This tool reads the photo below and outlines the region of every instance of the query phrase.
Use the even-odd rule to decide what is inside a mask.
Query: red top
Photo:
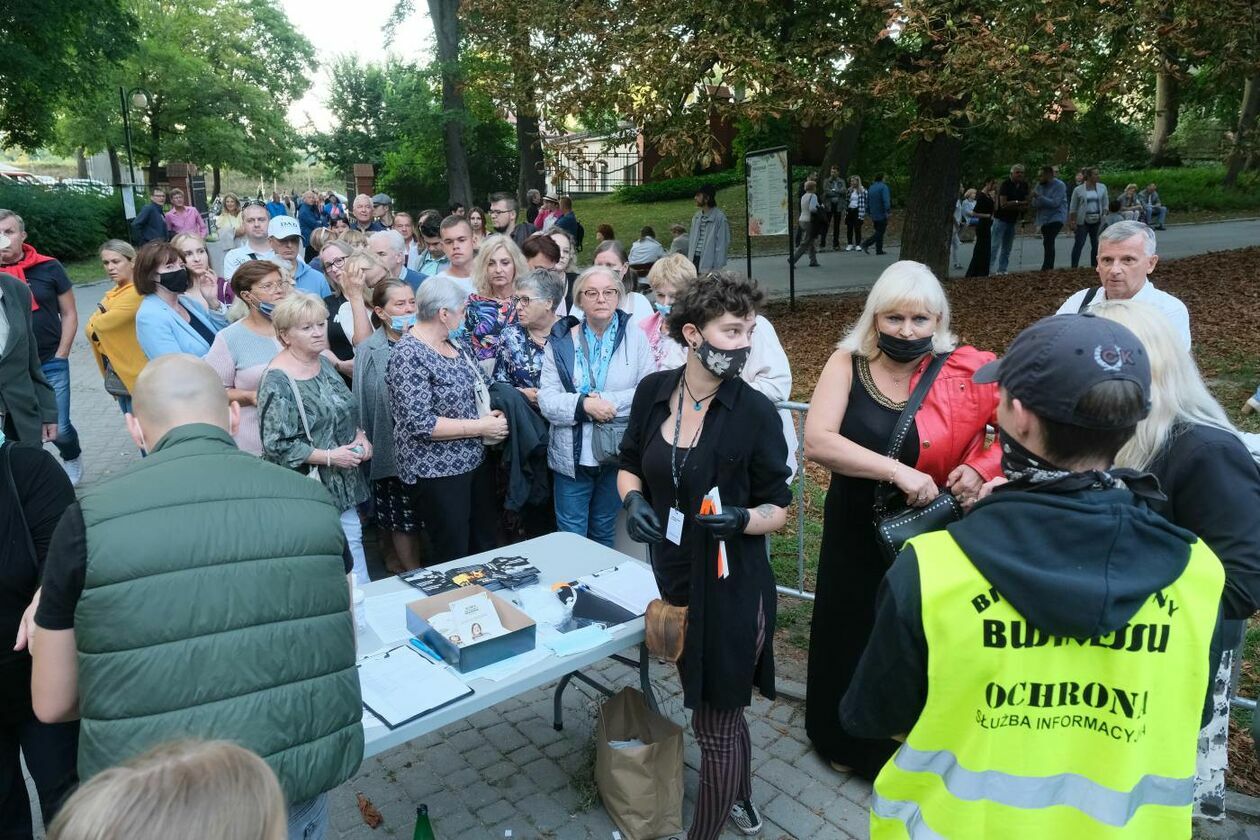
[[[1001,449],[996,443],[986,447],[986,424],[996,426],[996,410],[1000,398],[997,384],[975,384],[971,378],[978,368],[997,358],[993,353],[966,346],[958,346],[943,366],[915,417],[921,447],[915,468],[932,476],[943,487],[949,474],[959,464],[971,465],[986,481],[1001,475]],[[909,386],[912,390],[930,361],[926,355],[910,379]]]

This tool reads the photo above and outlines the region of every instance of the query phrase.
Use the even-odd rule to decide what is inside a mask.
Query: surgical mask
[[[878,337],[877,346],[881,352],[895,362],[906,363],[916,360],[932,350],[933,335],[918,339],[906,339],[896,336],[889,335],[881,332]]]
[[[409,329],[415,324],[417,317],[417,313],[391,316],[391,327],[394,331],[401,332]]]
[[[695,351],[704,367],[715,376],[723,380],[733,380],[739,376],[746,363],[751,350],[750,346],[729,350],[715,348],[706,340]]]
[[[670,304],[662,303],[658,302],[654,302],[653,305],[656,311],[663,316],[667,316],[671,313],[672,305]]]
[[[466,325],[462,323],[457,327],[448,331],[448,339],[455,343],[460,343],[467,339],[468,333]]]
[[[177,269],[165,272],[159,272],[157,276],[159,284],[168,290],[176,294],[182,294],[189,288],[189,279],[187,270],[184,268]]]
[[[270,320],[273,312],[275,308],[275,304],[270,302],[259,302],[257,306],[258,311],[266,318]]]

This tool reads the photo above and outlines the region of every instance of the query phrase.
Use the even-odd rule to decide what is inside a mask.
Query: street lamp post
[[[134,164],[129,115],[129,105],[134,103],[138,107],[147,107],[152,98],[148,91],[140,87],[127,91],[119,87],[121,111],[124,127],[126,149],[128,158],[129,178],[129,187],[134,187],[135,183]]]

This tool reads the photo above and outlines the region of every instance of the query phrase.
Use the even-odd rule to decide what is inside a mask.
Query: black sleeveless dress
[[[806,732],[823,759],[851,767],[864,777],[872,780],[899,745],[891,739],[868,739],[852,737],[842,729],[838,709],[868,641],[875,615],[875,596],[888,566],[876,544],[872,496],[877,482],[833,473],[826,499],[808,658]],[[848,403],[839,433],[860,446],[886,454],[889,441],[904,404],[895,403],[879,392],[870,376],[865,359],[855,355]],[[902,462],[913,467],[920,447],[917,429],[912,423],[902,450]]]

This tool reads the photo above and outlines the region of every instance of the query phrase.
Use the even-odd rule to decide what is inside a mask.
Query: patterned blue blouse
[[[501,301],[473,293],[467,299],[465,322],[478,360],[494,359],[502,330],[508,325],[517,323],[517,315],[514,304],[510,301]]]
[[[464,474],[477,468],[484,460],[484,447],[479,437],[434,441],[430,437],[438,418],[476,420],[478,416],[473,376],[483,376],[468,346],[461,343],[456,359],[447,358],[407,331],[398,342],[389,357],[386,382],[394,419],[395,460],[399,477],[404,484],[415,484],[419,479],[445,477]]]
[[[493,372],[493,381],[506,383],[518,388],[538,388],[541,375],[545,350],[530,338],[527,330],[516,324],[505,326],[500,334],[495,356],[496,360]]]

